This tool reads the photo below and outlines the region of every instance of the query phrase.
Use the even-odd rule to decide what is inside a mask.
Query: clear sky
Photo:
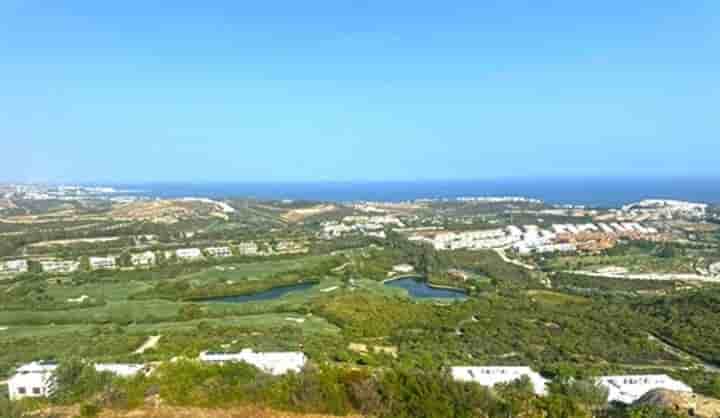
[[[593,176],[720,175],[720,0],[493,1],[463,0],[449,1],[387,0],[353,1],[193,1],[3,0],[0,4],[0,179],[20,181],[261,181],[477,179],[517,176]]]

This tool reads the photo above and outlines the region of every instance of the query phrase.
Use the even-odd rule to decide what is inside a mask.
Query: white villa
[[[147,251],[145,252],[131,255],[131,263],[135,266],[150,266],[155,264],[157,260],[155,253],[151,251]]]
[[[53,394],[55,389],[56,381],[54,374],[58,366],[57,363],[40,361],[26,364],[18,368],[16,374],[11,377],[8,381],[9,396],[11,400],[17,400],[29,397],[47,397]],[[138,364],[95,364],[94,367],[97,372],[109,372],[117,376],[124,377],[131,377],[145,370],[145,366]]]
[[[452,367],[451,372],[454,380],[464,382],[474,382],[487,387],[492,387],[498,384],[505,383],[509,383],[519,379],[524,376],[528,377],[532,383],[534,391],[537,395],[544,395],[547,393],[546,384],[548,381],[539,374],[528,367],[504,367],[493,366],[491,367]]]
[[[189,248],[185,249],[179,249],[175,251],[175,254],[178,259],[185,260],[194,260],[203,258],[201,250],[197,248]]]
[[[609,392],[608,402],[619,402],[629,404],[634,402],[651,390],[660,389],[664,389],[683,392],[693,392],[692,388],[682,382],[673,379],[666,375],[627,375],[623,376],[605,376],[597,379],[598,384],[607,388]]]
[[[199,357],[200,361],[212,363],[243,362],[250,364],[267,373],[273,375],[282,375],[291,372],[300,372],[307,361],[305,354],[301,352],[273,352],[257,353],[250,349],[244,349],[239,353],[228,353],[202,352]]]
[[[95,364],[94,367],[97,372],[109,372],[117,376],[122,377],[132,377],[145,370],[145,365],[139,364],[130,364],[112,363],[107,364]]]
[[[229,257],[233,255],[231,249],[228,247],[210,247],[205,249],[205,251],[209,256],[221,258],[224,257]]]
[[[53,374],[57,367],[57,364],[49,362],[33,362],[19,367],[16,373],[8,381],[8,386],[9,396],[11,400],[17,400],[28,397],[46,397],[52,394],[55,388],[55,379]]]
[[[89,257],[89,262],[91,270],[112,269],[116,269],[116,258],[112,256],[107,257]]]

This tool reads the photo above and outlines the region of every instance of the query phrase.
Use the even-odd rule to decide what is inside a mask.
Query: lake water
[[[207,302],[239,303],[241,303],[272,300],[280,298],[289,293],[307,290],[316,285],[316,283],[302,283],[293,285],[283,286],[276,287],[268,290],[246,295],[229,296],[212,298],[207,299],[202,301]]]
[[[427,298],[438,298],[462,300],[466,299],[467,297],[466,293],[459,290],[435,288],[430,286],[420,278],[403,278],[386,282],[385,285],[393,287],[397,287],[406,290],[411,297],[420,299]]]

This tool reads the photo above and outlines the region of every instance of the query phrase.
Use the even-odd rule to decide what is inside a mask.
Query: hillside
[[[181,220],[195,218],[226,217],[221,206],[212,202],[196,201],[172,200],[158,200],[154,201],[141,201],[128,203],[115,206],[109,215],[118,220],[147,221],[170,224],[175,223]]]
[[[185,407],[173,407],[161,405],[154,407],[148,407],[129,411],[117,410],[105,410],[98,415],[98,418],[251,418],[328,418],[333,417],[328,415],[308,414],[301,414],[274,410],[248,406],[218,409],[209,409]],[[68,408],[54,408],[43,412],[43,416],[47,417],[66,418],[72,418],[79,415],[79,406]],[[363,418],[359,416],[346,416],[346,418]]]
[[[651,406],[666,408],[677,412],[686,413],[690,416],[695,416],[701,418],[714,418],[720,416],[720,400],[715,399],[691,393],[677,392],[666,390],[654,390],[643,396],[636,404],[644,406],[646,405]]]

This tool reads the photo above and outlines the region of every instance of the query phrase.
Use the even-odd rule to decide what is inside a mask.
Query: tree
[[[131,253],[124,251],[118,258],[118,264],[123,267],[131,267],[132,265],[132,258],[130,254]]]

